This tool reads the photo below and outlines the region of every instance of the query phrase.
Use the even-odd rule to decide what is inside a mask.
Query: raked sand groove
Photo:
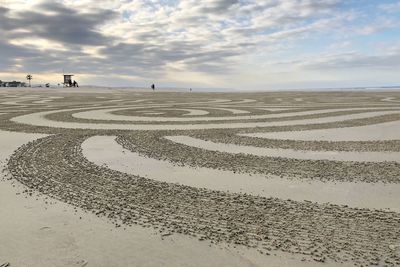
[[[284,118],[294,116],[300,116],[317,114],[328,113],[332,113],[342,111],[363,110],[362,108],[354,109],[333,109],[325,110],[292,112],[284,113],[273,114],[259,115],[252,115],[229,117],[213,117],[191,118],[156,118],[152,117],[130,116],[126,116],[110,114],[110,112],[122,110],[124,108],[108,109],[87,111],[83,112],[75,113],[72,116],[76,118],[94,120],[126,121],[161,121],[165,122],[172,121],[184,121],[189,123],[199,121],[216,121],[239,120],[254,120],[259,119],[280,118]],[[374,112],[369,116],[380,115],[395,113],[400,113],[400,109],[396,110],[387,112],[379,113]],[[202,114],[198,114],[197,110],[193,110],[192,114],[187,115],[206,115],[206,113]],[[349,119],[354,118],[361,118],[365,116],[357,117],[351,117],[350,115]],[[371,110],[368,108],[364,108],[364,110]],[[125,108],[130,110],[132,108]]]
[[[242,153],[259,156],[278,157],[312,160],[350,161],[368,162],[380,162],[389,161],[400,162],[400,152],[356,152],[322,151],[311,151],[288,149],[280,149],[264,148],[248,146],[243,146],[231,144],[217,143],[187,136],[166,136],[165,138],[174,142],[207,150],[215,151],[238,154]]]
[[[11,121],[18,123],[26,124],[36,126],[54,127],[58,128],[75,129],[111,130],[185,130],[208,129],[224,129],[247,128],[279,126],[298,125],[307,125],[321,123],[336,122],[357,119],[368,118],[382,115],[399,114],[400,110],[394,111],[381,111],[358,114],[328,117],[313,119],[295,120],[289,121],[267,122],[230,123],[228,124],[219,123],[199,124],[201,125],[193,124],[186,124],[180,125],[168,124],[158,125],[138,124],[126,125],[128,124],[102,123],[89,123],[69,122],[65,122],[48,120],[45,116],[59,112],[60,111],[45,111],[14,117]],[[143,117],[138,117],[138,119],[143,120]],[[62,110],[61,112],[66,111],[70,111],[68,110]]]
[[[400,164],[397,162],[369,162],[347,161],[309,160],[279,157],[258,156],[249,154],[239,153],[229,153],[202,149],[173,142],[164,138],[166,133],[150,131],[152,132],[138,132],[134,134],[118,135],[117,142],[127,149],[158,160],[166,160],[172,163],[180,165],[185,165],[193,167],[203,167],[243,173],[270,175],[300,179],[305,181],[316,180],[336,182],[359,182],[376,183],[380,182],[389,183],[399,183]]]
[[[194,187],[238,193],[244,193],[257,196],[272,197],[302,201],[306,200],[314,202],[339,204],[362,208],[383,209],[389,209],[400,213],[400,184],[389,185],[381,183],[354,183],[344,182],[340,183],[332,182],[310,181],[306,183],[296,180],[269,175],[267,180],[264,175],[251,175],[207,168],[192,168],[185,166],[179,166],[166,161],[149,158],[127,150],[117,143],[114,136],[95,136],[87,139],[82,145],[82,154],[90,161],[97,165],[104,166],[114,170],[130,174],[137,175],[162,182],[177,183]],[[105,148],[107,155],[101,153]]]
[[[358,266],[375,265],[400,266],[400,191],[399,135],[400,104],[382,99],[398,99],[399,92],[300,92],[242,93],[238,94],[218,93],[147,92],[142,90],[98,90],[81,88],[66,91],[37,89],[33,96],[30,90],[1,90],[0,117],[0,130],[46,134],[47,136],[21,146],[7,162],[7,171],[12,179],[28,187],[30,192],[38,192],[109,219],[118,226],[140,225],[158,231],[160,237],[183,235],[195,241],[246,247],[251,251],[262,253],[258,265],[286,266],[287,259],[275,255],[295,255],[294,266],[350,264]],[[279,264],[272,260],[280,257]]]
[[[104,167],[92,164],[84,158],[80,149],[82,142],[89,136],[81,135],[72,136],[56,135],[37,140],[21,147],[11,158],[8,165],[10,172],[17,180],[35,190],[112,219],[117,219],[128,225],[137,224],[158,229],[163,233],[180,233],[190,235],[201,240],[210,240],[214,242],[226,242],[260,249],[265,253],[274,250],[304,254],[314,260],[323,262],[329,260],[341,263],[351,259],[357,264],[378,263],[383,259],[394,263],[400,260],[396,254],[387,247],[397,243],[400,232],[400,214],[394,212],[357,209],[341,206],[258,197],[244,194],[227,193],[160,182],[116,172]],[[340,235],[332,234],[340,229]],[[48,146],[57,148],[49,151]],[[53,168],[44,168],[50,164]]]
[[[380,123],[380,124],[346,128],[326,129],[303,131],[282,132],[260,133],[243,134],[243,136],[276,139],[298,140],[307,141],[359,141],[394,140],[400,140],[400,121],[394,121],[392,122]]]

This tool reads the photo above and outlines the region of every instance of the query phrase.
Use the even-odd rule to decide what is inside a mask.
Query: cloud
[[[400,12],[400,1],[398,1],[394,3],[384,4],[380,5],[379,8],[384,11],[390,13],[395,13]]]
[[[110,40],[96,29],[100,26],[115,17],[116,13],[108,10],[95,10],[91,12],[83,12],[67,7],[60,3],[52,1],[46,1],[39,4],[29,11],[17,12],[11,16],[8,9],[2,8],[0,11],[0,28],[7,31],[14,31],[9,33],[9,35],[17,37],[22,35],[18,30],[28,31],[23,33],[24,35],[29,34],[30,37],[38,37],[57,41],[68,44],[85,45],[98,45],[107,44]]]
[[[314,59],[308,59],[298,60],[295,62],[298,67],[305,69],[322,71],[327,70],[338,70],[361,69],[386,69],[391,70],[400,69],[400,48],[395,50],[389,51],[389,53],[378,55],[368,55],[355,52],[343,53],[336,54],[320,55]]]
[[[350,31],[352,35],[372,36],[377,32],[399,26],[395,18],[383,15],[375,16],[366,22],[359,19],[369,17],[362,5],[352,8],[343,8],[347,2],[343,0],[182,0],[126,0],[122,1],[104,0],[100,2],[95,0],[16,0],[6,2],[11,4],[0,6],[0,51],[3,57],[0,66],[0,72],[14,71],[25,72],[59,72],[64,68],[75,73],[85,74],[85,77],[108,75],[125,78],[129,76],[164,80],[183,73],[201,83],[205,76],[214,81],[219,79],[224,86],[231,81],[231,77],[243,75],[243,66],[251,66],[266,73],[275,68],[262,68],[284,60],[288,48],[299,49],[300,58],[303,54],[299,47],[337,37],[332,43],[351,43]],[[396,64],[386,55],[365,55],[361,53],[337,55],[330,57],[322,51],[314,51],[326,56],[313,61],[307,60],[305,64],[294,63],[303,68],[315,68],[322,65],[327,69],[342,65],[352,69],[357,66],[372,67],[366,63],[375,61],[375,65]],[[386,12],[396,9],[396,4],[378,6]],[[326,45],[326,50],[332,50],[332,45]],[[243,81],[251,80],[244,77]]]
[[[384,30],[398,27],[400,25],[399,21],[392,19],[386,18],[382,18],[382,17],[378,19],[369,24],[356,29],[355,32],[361,35],[369,35],[384,31]]]

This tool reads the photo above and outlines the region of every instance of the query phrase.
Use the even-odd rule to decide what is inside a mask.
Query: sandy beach
[[[153,92],[140,89],[73,88],[0,88],[0,162],[2,169],[0,176],[0,267],[95,266],[400,266],[400,95],[398,91],[204,93],[190,92]]]

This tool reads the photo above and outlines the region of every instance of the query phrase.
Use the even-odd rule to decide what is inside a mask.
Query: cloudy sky
[[[392,85],[400,85],[400,0],[386,0],[134,0],[0,0],[0,80],[23,80],[27,73],[32,73],[36,83],[61,83],[63,71],[73,73],[80,84],[91,84],[113,86],[147,86],[153,82],[160,86],[251,89],[338,87]]]

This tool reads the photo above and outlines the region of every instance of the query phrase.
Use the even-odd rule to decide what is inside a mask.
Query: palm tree
[[[31,87],[31,81],[33,78],[31,74],[28,74],[26,77],[26,78],[29,82],[29,87]]]

